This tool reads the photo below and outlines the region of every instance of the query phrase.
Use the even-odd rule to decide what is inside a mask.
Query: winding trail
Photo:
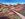
[[[25,16],[24,16],[21,14],[13,10],[12,11],[14,12],[18,15],[23,19],[25,19]]]

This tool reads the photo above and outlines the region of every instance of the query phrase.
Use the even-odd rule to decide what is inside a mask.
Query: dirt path
[[[23,19],[25,19],[25,17],[21,14],[13,10],[12,11],[14,12],[18,15]]]

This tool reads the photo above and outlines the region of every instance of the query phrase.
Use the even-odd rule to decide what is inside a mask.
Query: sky
[[[7,4],[19,4],[17,3],[21,4],[25,4],[25,0],[0,0],[0,3]]]

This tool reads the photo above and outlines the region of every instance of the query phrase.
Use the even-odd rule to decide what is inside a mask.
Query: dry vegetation
[[[13,12],[11,11],[13,10],[18,11],[16,12],[23,13],[23,11],[21,10],[25,10],[25,4],[19,4],[14,6],[12,5],[8,6],[10,5],[2,5],[1,3],[0,8],[0,16],[8,16],[9,19],[22,19],[20,17]],[[22,12],[21,12],[21,11],[22,11]]]

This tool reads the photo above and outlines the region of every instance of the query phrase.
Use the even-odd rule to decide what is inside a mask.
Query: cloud
[[[11,4],[12,5],[21,4],[25,4],[25,2],[18,2],[14,3],[10,2],[0,2],[0,3],[10,5]]]
[[[15,5],[17,3],[1,3],[4,4],[8,4],[6,5],[12,4],[10,5]]]

